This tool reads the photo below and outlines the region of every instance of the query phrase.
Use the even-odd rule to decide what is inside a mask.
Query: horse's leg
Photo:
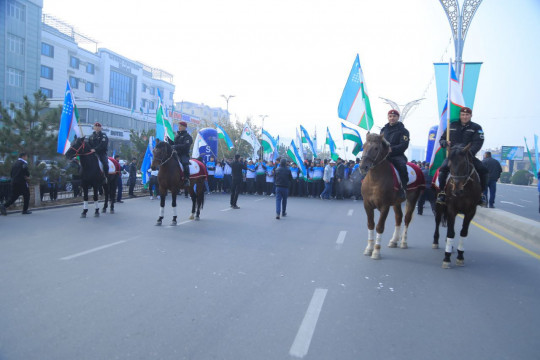
[[[379,220],[376,227],[376,233],[377,231],[375,242],[374,250],[372,254],[371,258],[376,260],[380,259],[381,240],[384,232],[386,218],[387,218],[390,208],[389,206],[385,206],[387,207],[383,207],[380,211],[380,215]]]
[[[94,217],[98,217],[100,216],[99,205],[99,188],[101,187],[93,185],[93,195],[95,210]]]
[[[442,266],[445,270],[446,269],[450,268],[451,259],[451,255],[454,243],[455,232],[454,228],[455,224],[456,213],[452,210],[451,212],[447,207],[447,238],[445,251],[445,255]]]
[[[109,188],[110,208],[110,213],[113,214],[114,214],[114,205],[116,198],[116,192],[117,182],[116,175],[109,180]]]
[[[401,204],[400,203],[398,204],[394,204],[393,206],[395,217],[395,229],[392,237],[389,242],[388,247],[393,248],[397,247],[397,244],[399,241],[401,233],[401,225],[403,217],[403,213],[401,208]]]
[[[177,224],[177,203],[176,201],[178,192],[171,192],[172,199],[172,203],[173,217],[172,221],[170,225],[172,226],[176,226]]]
[[[203,191],[199,193],[197,197],[197,207],[196,220],[199,220],[200,218],[200,210],[203,206],[204,202],[204,195],[205,197],[204,191]]]
[[[107,211],[109,199],[109,183],[107,183],[103,185],[104,199],[103,213],[106,213]]]
[[[434,249],[438,249],[439,247],[439,239],[440,235],[439,232],[439,228],[442,216],[442,212],[444,209],[441,204],[436,204],[435,211],[435,228],[434,237],[432,245],[433,250]]]
[[[88,193],[89,187],[86,185],[82,185],[83,191],[83,211],[81,214],[81,218],[86,218],[86,217],[88,210]]]
[[[417,202],[421,194],[421,190],[416,190],[411,193],[407,200],[406,204],[405,213],[404,223],[404,227],[403,231],[401,235],[401,248],[404,249],[408,248],[407,237],[408,232],[408,228],[412,219]]]
[[[157,221],[155,225],[158,226],[162,225],[162,221],[164,216],[165,198],[166,198],[167,191],[166,190],[164,191],[160,191],[160,205],[159,216]]]
[[[364,205],[368,221],[367,228],[368,226],[368,242],[364,252],[364,255],[369,256],[371,256],[373,252],[374,246],[374,230],[375,226],[374,219],[374,208],[370,208],[365,201]]]
[[[195,186],[193,183],[192,188],[190,191],[190,197],[192,201],[192,209],[191,214],[189,218],[190,219],[192,220],[195,219],[197,195],[195,191]]]
[[[456,266],[464,266],[464,243],[468,235],[468,230],[471,222],[474,216],[476,211],[475,206],[470,211],[466,213],[464,217],[463,224],[460,234],[460,239],[458,245],[457,251],[458,253],[456,261]]]

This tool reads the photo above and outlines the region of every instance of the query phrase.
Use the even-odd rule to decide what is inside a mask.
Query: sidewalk
[[[506,233],[510,233],[518,236],[527,241],[531,241],[540,246],[540,222],[529,219],[503,210],[478,207],[475,217],[473,221],[489,225],[501,230]]]

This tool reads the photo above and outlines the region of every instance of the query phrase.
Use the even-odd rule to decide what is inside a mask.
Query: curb
[[[540,246],[540,222],[536,221],[498,209],[492,209],[482,208],[478,207],[474,220],[479,220],[513,235],[519,236],[525,240],[534,242]]]

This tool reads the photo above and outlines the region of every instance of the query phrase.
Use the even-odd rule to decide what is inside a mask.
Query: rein
[[[474,174],[478,172],[476,170],[475,168],[469,160],[468,158],[467,161],[467,167],[466,174],[464,175],[453,175],[451,172],[449,175],[449,181],[451,181],[454,186],[456,185],[455,181],[452,180],[457,179],[455,180],[463,179],[467,178],[461,187],[462,188],[464,188],[469,181],[474,179],[473,178]],[[468,169],[472,168],[472,170]]]
[[[83,153],[79,153],[79,152],[82,147],[84,151],[85,144],[84,140],[76,150],[73,146],[70,146],[70,149],[73,149],[75,152],[75,156],[86,156],[92,154],[92,152]]]
[[[169,161],[173,156],[176,152],[177,151],[173,149],[170,156],[167,159],[163,160],[155,157],[154,160],[155,158],[155,160],[160,162],[160,165],[163,165]]]
[[[365,158],[372,161],[368,169],[368,171],[374,168],[382,163],[388,157],[389,153],[380,160],[377,162],[374,161],[378,158],[382,148],[381,146],[378,151],[374,159],[368,156],[365,156]]]

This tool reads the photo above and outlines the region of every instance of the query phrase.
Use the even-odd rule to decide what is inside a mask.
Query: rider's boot
[[[436,201],[436,203],[443,205],[445,205],[446,199],[446,195],[444,191],[440,191],[438,195]]]

